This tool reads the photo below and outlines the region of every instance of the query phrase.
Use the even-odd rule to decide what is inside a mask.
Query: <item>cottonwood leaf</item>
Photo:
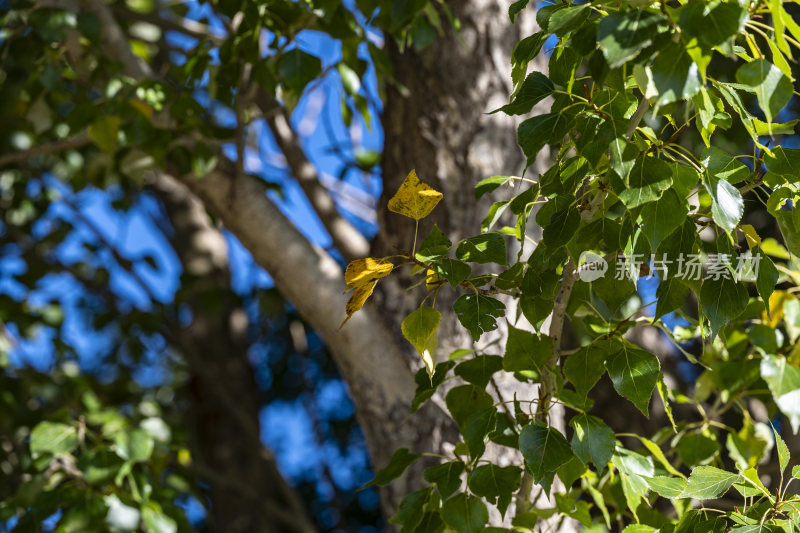
[[[724,151],[715,147],[703,149],[700,160],[703,166],[707,171],[708,175],[727,181],[733,184],[746,180],[750,174],[750,170],[736,158]]]
[[[611,340],[600,340],[580,349],[566,358],[563,368],[565,377],[574,387],[579,396],[586,396],[592,388],[602,376],[605,371],[605,362],[615,351],[615,347]]]
[[[401,330],[405,338],[414,346],[424,363],[430,377],[432,378],[434,374],[434,362],[435,354],[438,343],[436,333],[439,324],[441,320],[441,314],[436,310],[431,307],[421,306],[406,317],[401,324]]]
[[[700,466],[693,469],[688,479],[687,484],[680,497],[687,498],[692,498],[700,500],[713,499],[721,496],[735,483],[741,481],[741,475],[737,473],[732,473],[710,466]]]
[[[141,508],[141,516],[147,533],[176,533],[178,529],[177,524],[173,519],[165,514],[152,502],[151,502]]]
[[[530,112],[536,104],[548,96],[552,94],[555,88],[551,80],[546,76],[539,72],[533,72],[527,76],[517,93],[514,96],[509,104],[505,105],[494,112],[501,111],[509,115],[521,115]]]
[[[483,502],[478,498],[462,493],[454,496],[446,501],[442,508],[442,517],[446,523],[458,533],[476,533],[483,530],[489,519],[488,510]]]
[[[346,291],[365,285],[377,279],[387,276],[392,270],[394,265],[383,258],[373,258],[369,258],[357,259],[349,263],[345,271]]]
[[[488,384],[493,374],[503,368],[503,358],[495,355],[481,355],[469,360],[461,363],[454,369],[454,374],[460,377],[466,381],[484,389]]]
[[[105,115],[96,119],[88,128],[88,136],[102,151],[109,153],[114,153],[117,147],[119,131],[121,123],[120,117],[113,115]]]
[[[66,424],[46,421],[36,425],[33,429],[30,436],[30,447],[32,456],[35,458],[44,453],[50,453],[54,455],[58,455],[71,452],[78,444],[78,439],[77,430],[73,427]]]
[[[511,372],[534,371],[541,373],[542,368],[552,353],[553,339],[545,335],[539,336],[533,333],[513,327],[509,323],[505,355],[502,362],[504,370]]]
[[[432,211],[442,198],[442,193],[435,190],[426,184],[420,181],[415,170],[411,170],[395,194],[388,202],[388,210],[408,217],[417,220],[424,218]]]
[[[667,163],[654,157],[644,156],[637,159],[628,176],[626,188],[619,192],[618,196],[629,210],[646,203],[657,200],[663,191],[670,187],[672,176],[672,170]]]
[[[755,94],[761,108],[764,113],[768,123],[787,105],[793,94],[793,85],[790,79],[773,64],[762,58],[745,63],[736,71],[736,79],[738,83],[746,86]]]
[[[349,320],[353,315],[356,312],[362,308],[366,301],[371,295],[378,280],[374,280],[356,288],[346,305],[346,317],[339,327],[341,329]]]
[[[760,367],[761,376],[766,382],[778,407],[788,418],[794,432],[797,433],[800,428],[800,368],[789,363],[784,356],[763,356]]]
[[[533,476],[535,482],[539,483],[547,479],[548,475],[554,473],[557,469],[575,456],[569,443],[566,439],[557,429],[543,425],[539,421],[524,427],[521,432],[519,440],[519,448],[523,455],[527,466]]]
[[[477,341],[484,332],[492,331],[497,328],[496,319],[504,315],[505,311],[505,307],[503,303],[496,299],[491,297],[479,294],[466,294],[458,298],[454,303],[454,309],[458,319],[465,328],[471,333],[473,340]]]
[[[649,416],[649,402],[658,379],[660,368],[660,363],[658,357],[651,353],[624,342],[620,345],[619,351],[606,362],[607,371],[617,392],[632,402],[645,416]]]
[[[476,495],[485,499],[496,506],[503,517],[512,499],[512,495],[519,487],[522,471],[519,467],[513,466],[500,467],[493,464],[485,464],[476,468],[469,478],[469,489]]]
[[[486,194],[509,182],[513,182],[514,178],[513,176],[491,176],[480,181],[475,185],[474,192],[474,196],[476,201]]]
[[[656,93],[655,106],[660,107],[677,101],[689,99],[697,93],[703,85],[699,68],[687,52],[681,43],[671,42],[660,51],[652,66],[647,68],[651,73],[651,81]],[[647,97],[651,96],[650,91],[647,91]]]
[[[602,471],[610,460],[614,450],[616,441],[615,434],[600,418],[582,413],[572,418],[570,424],[574,430],[572,441],[572,448],[583,463],[593,462],[599,471]]]
[[[768,171],[777,174],[785,176],[792,182],[797,182],[797,179],[800,174],[800,149],[796,149],[780,147],[771,149],[772,154],[766,154],[764,159],[765,165]]]
[[[720,279],[704,279],[699,294],[701,312],[709,319],[713,336],[727,323],[737,318],[746,308],[748,301],[747,289],[740,283],[726,277],[720,277]]]
[[[640,51],[651,44],[660,31],[668,28],[667,21],[662,15],[653,13],[640,9],[611,13],[600,20],[597,29],[597,39],[601,50],[610,68],[614,69],[634,58]]]
[[[729,233],[735,228],[743,216],[744,206],[743,200],[741,194],[738,189],[729,182],[707,174],[704,183],[705,187],[712,199],[712,217],[715,223],[721,228]]]
[[[687,209],[686,203],[680,199],[674,190],[668,189],[657,201],[648,203],[643,206],[640,214],[642,231],[648,239],[652,250],[656,250],[663,239],[667,236],[686,219]]]
[[[667,498],[676,498],[680,496],[686,488],[687,482],[685,479],[676,477],[658,476],[652,477],[644,477],[645,481],[651,490],[655,491],[660,496]]]
[[[465,469],[465,464],[461,461],[451,461],[428,468],[424,472],[424,478],[427,483],[435,483],[442,499],[446,499],[461,487],[461,475]]]
[[[459,260],[469,262],[482,264],[491,263],[496,263],[502,265],[507,264],[506,251],[506,245],[503,236],[498,233],[487,233],[463,240],[459,245],[456,251],[456,256]]]
[[[419,454],[410,453],[407,448],[400,448],[394,452],[388,464],[383,468],[377,471],[374,479],[365,486],[375,485],[380,486],[385,486],[402,475],[409,466],[423,455]]]
[[[790,452],[786,444],[779,434],[776,429],[772,425],[772,429],[775,440],[776,446],[779,462],[779,468],[780,466],[779,474],[782,478],[785,470],[788,465],[790,458]]]

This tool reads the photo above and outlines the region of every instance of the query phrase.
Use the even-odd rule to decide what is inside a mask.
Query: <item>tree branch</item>
[[[25,161],[38,156],[50,154],[69,149],[79,148],[92,142],[85,132],[72,137],[59,141],[48,144],[36,146],[26,151],[10,153],[0,156],[0,167],[16,162]]]
[[[283,153],[293,175],[317,213],[321,221],[331,236],[334,246],[349,260],[366,256],[369,252],[369,244],[360,232],[338,212],[336,205],[328,191],[321,183],[316,168],[308,159],[299,141],[298,135],[291,126],[290,119],[285,108],[271,95],[260,89],[255,98],[255,102],[262,111],[279,147]]]

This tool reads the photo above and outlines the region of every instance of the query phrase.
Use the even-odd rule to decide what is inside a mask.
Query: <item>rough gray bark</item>
[[[176,322],[168,324],[172,343],[186,358],[190,375],[189,392],[192,400],[189,421],[195,447],[193,463],[198,475],[208,482],[213,503],[211,521],[213,530],[237,533],[268,531],[311,532],[315,530],[303,503],[281,475],[274,460],[261,442],[259,423],[259,391],[247,353],[248,344],[245,338],[247,318],[239,297],[231,290],[227,246],[222,233],[213,226],[203,206],[183,185],[167,176],[159,175],[152,187],[163,204],[173,230],[170,242],[183,266],[182,284],[174,306],[188,306],[192,321],[184,327]]]

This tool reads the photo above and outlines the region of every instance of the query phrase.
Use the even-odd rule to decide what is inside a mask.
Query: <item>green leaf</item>
[[[486,233],[463,240],[459,245],[456,251],[456,257],[462,261],[482,264],[491,263],[496,263],[502,265],[507,265],[505,239],[498,233]]]
[[[790,181],[796,182],[800,172],[800,149],[795,149],[780,147],[771,149],[772,155],[766,154],[764,161],[768,171],[777,174],[791,177]]]
[[[682,32],[685,32],[687,36],[696,38],[704,46],[705,50],[710,52],[712,48],[725,44],[733,40],[737,33],[742,30],[748,15],[746,9],[737,2],[714,0],[706,2],[689,2],[681,11],[679,23]]]
[[[482,388],[486,387],[491,379],[492,375],[503,368],[503,357],[492,355],[481,355],[469,360],[461,363],[455,368],[454,373],[466,381]]]
[[[578,229],[580,225],[580,215],[577,208],[570,206],[554,215],[550,223],[544,227],[542,235],[542,242],[552,249],[556,249],[567,244]]]
[[[783,414],[787,416],[794,432],[797,433],[800,428],[800,368],[789,363],[785,357],[768,355],[763,357],[760,366],[761,376],[767,383],[776,404]]]
[[[446,523],[458,533],[476,533],[482,531],[484,527],[488,522],[489,516],[488,511],[484,503],[478,498],[462,493],[460,493],[447,500],[442,507],[442,517]]]
[[[568,356],[564,362],[563,369],[565,377],[574,387],[579,396],[586,396],[605,372],[605,362],[615,351],[616,346],[611,340],[598,340]]]
[[[454,303],[454,309],[458,319],[465,328],[471,333],[473,340],[477,341],[484,332],[492,331],[497,328],[496,318],[503,316],[505,312],[505,307],[503,303],[496,299],[491,297],[479,294],[467,294],[459,297]]]
[[[308,83],[316,78],[321,72],[321,62],[319,58],[303,51],[298,48],[295,48],[281,55],[277,63],[277,71],[281,82],[289,89],[297,94],[301,94]]]
[[[407,448],[400,448],[394,452],[388,464],[377,472],[375,478],[365,486],[374,485],[383,486],[387,485],[402,475],[409,466],[423,455],[410,453]]]
[[[401,324],[401,330],[405,338],[414,346],[424,363],[430,377],[434,375],[434,359],[438,343],[436,332],[441,319],[441,314],[431,307],[421,306],[406,317]]]
[[[792,477],[798,479],[800,479],[800,465],[794,465],[792,469]]]
[[[548,77],[539,72],[533,72],[526,77],[519,90],[514,96],[509,104],[505,105],[496,111],[502,111],[509,115],[520,115],[529,113],[535,105],[548,96],[552,94],[555,88],[552,82]]]
[[[790,79],[774,65],[765,59],[756,59],[743,65],[736,71],[736,79],[739,83],[748,87],[756,96],[760,106],[765,115],[767,122],[772,122],[773,118],[787,105],[793,94],[793,85]]]
[[[741,182],[747,179],[750,174],[750,170],[741,162],[726,152],[716,147],[711,147],[703,150],[700,160],[702,164],[707,170],[708,175],[727,181],[733,184]]]
[[[522,471],[519,467],[513,466],[500,467],[493,464],[485,464],[476,468],[469,478],[469,488],[471,492],[480,497],[484,498],[490,503],[496,505],[503,517],[512,499],[512,495],[519,487]]]
[[[616,68],[631,60],[642,50],[652,44],[654,38],[662,31],[668,28],[667,21],[662,15],[639,9],[629,11],[612,13],[602,18],[597,27],[597,37],[599,45],[611,69]]]
[[[461,484],[460,476],[465,471],[465,464],[460,461],[452,461],[428,468],[424,472],[424,478],[427,483],[435,483],[440,494],[443,500],[446,499],[460,488]]]
[[[686,488],[687,482],[685,479],[675,477],[657,476],[652,477],[644,477],[645,481],[650,489],[654,491],[661,496],[667,498],[676,498],[680,496]]]
[[[640,213],[642,231],[648,239],[652,250],[656,250],[662,240],[681,224],[686,219],[687,209],[686,202],[681,200],[673,189],[667,189],[658,201],[645,204]]]
[[[720,445],[715,436],[699,433],[689,433],[682,437],[674,449],[683,462],[688,465],[693,465],[706,464],[712,461],[718,454],[720,450]]]
[[[649,85],[646,93],[648,97],[655,96],[655,106],[660,107],[677,101],[689,99],[699,92],[703,84],[698,67],[680,43],[671,42],[660,51],[652,66],[647,69],[651,74],[650,83],[655,92],[653,96]]]
[[[709,320],[713,336],[727,323],[737,318],[746,308],[748,301],[747,291],[743,285],[725,277],[718,279],[711,278],[703,280],[699,295],[700,309]]]
[[[88,133],[89,137],[99,148],[105,152],[113,154],[117,148],[119,131],[121,123],[120,117],[113,115],[105,115],[98,118],[89,126]]]
[[[543,367],[551,355],[553,347],[553,339],[545,335],[540,336],[514,327],[509,324],[505,355],[503,359],[503,369],[509,372],[534,371],[541,373]]]
[[[650,526],[642,524],[631,524],[626,527],[621,533],[657,533],[659,530]]]
[[[528,166],[535,160],[537,155],[546,144],[558,142],[565,136],[571,127],[572,114],[561,112],[555,112],[536,116],[524,121],[519,125],[517,135],[519,145],[528,161]]]
[[[629,210],[644,204],[658,199],[662,191],[668,189],[671,184],[672,170],[667,163],[654,157],[642,156],[637,159],[628,176],[627,187],[618,193],[619,198]]]
[[[692,498],[700,500],[713,499],[721,496],[735,483],[741,481],[741,475],[732,473],[710,466],[700,466],[693,469],[687,483],[687,485],[680,497],[687,498]]]
[[[779,463],[780,468],[779,473],[782,478],[790,459],[790,452],[786,444],[774,427],[772,425],[772,430],[774,435]]]
[[[705,187],[712,199],[712,216],[715,223],[725,231],[730,233],[737,226],[743,215],[744,209],[744,205],[742,197],[738,189],[727,181],[719,179],[713,176],[707,175],[704,181]]]
[[[54,455],[59,455],[70,452],[77,447],[79,441],[77,431],[74,427],[60,423],[45,421],[36,425],[31,432],[30,441],[30,447],[32,456],[36,458],[40,456],[44,453],[50,453]]]
[[[568,441],[557,429],[543,425],[539,421],[524,427],[521,432],[519,442],[519,448],[522,453],[529,471],[531,472],[536,483],[546,480],[548,475],[555,472],[558,468],[574,457],[572,449]]]
[[[626,342],[622,342],[618,352],[606,362],[607,371],[617,392],[632,402],[646,417],[649,413],[649,402],[659,376],[660,364],[658,357],[651,353],[636,347]]]
[[[658,319],[667,314],[683,307],[690,289],[676,278],[661,281],[657,289],[656,294],[657,303],[654,318]]]
[[[170,517],[163,513],[157,505],[151,502],[141,508],[141,516],[147,533],[176,533],[178,529],[175,521]]]
[[[438,225],[434,224],[433,228],[421,243],[419,252],[415,256],[420,261],[425,262],[436,261],[446,256],[452,245],[451,241],[439,230]]]
[[[580,5],[572,5],[556,11],[550,16],[547,27],[547,31],[555,34],[559,37],[573,30],[581,24],[588,16],[590,12],[588,3]]]
[[[475,414],[493,407],[494,403],[493,398],[481,388],[471,385],[462,385],[452,389],[446,394],[445,401],[448,409],[452,417],[463,431],[469,418]]]
[[[135,462],[143,462],[148,460],[152,454],[154,447],[154,440],[146,431],[137,429],[129,432],[125,431],[118,432],[114,437],[116,453],[123,459]]]
[[[507,183],[515,181],[512,176],[492,176],[482,180],[475,185],[474,192],[475,199],[476,201],[486,194]]]
[[[433,263],[433,269],[442,277],[448,281],[453,289],[459,286],[464,281],[470,277],[471,273],[471,267],[465,263],[460,261],[445,257]]]
[[[424,508],[430,499],[432,487],[426,487],[406,495],[403,499],[398,507],[397,514],[389,519],[390,523],[402,525],[402,532],[414,532],[422,521],[424,513]]]
[[[585,463],[592,461],[600,472],[610,460],[614,450],[616,441],[614,432],[599,418],[583,413],[572,418],[570,424],[574,430],[572,442],[572,448],[577,456]]]

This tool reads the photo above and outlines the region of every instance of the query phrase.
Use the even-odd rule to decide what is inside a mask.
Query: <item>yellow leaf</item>
[[[757,246],[761,245],[762,240],[752,225],[746,224],[740,226],[741,229],[745,236],[749,246],[751,249]]]
[[[793,298],[793,296],[785,291],[781,290],[775,290],[771,295],[769,299],[769,316],[766,312],[762,313],[762,322],[772,328],[776,328],[782,320],[784,316],[783,306],[784,302]]]
[[[365,285],[373,280],[377,280],[391,273],[394,265],[383,258],[365,258],[352,261],[347,267],[345,271],[345,280],[347,284],[346,291]]]
[[[389,200],[388,205],[389,210],[416,220],[420,220],[429,214],[442,198],[442,193],[435,190],[420,181],[416,174],[415,170],[412,170],[405,179],[395,195]]]
[[[148,104],[140,100],[132,99],[128,101],[128,103],[149,119],[153,117],[153,108]]]
[[[438,273],[433,270],[428,269],[426,273],[426,290],[432,290],[442,285],[443,281],[441,277]]]
[[[375,286],[378,280],[377,279],[357,288],[353,293],[346,305],[346,312],[347,316],[340,326],[340,328],[344,326],[354,313],[361,309],[366,301],[372,293]]]

